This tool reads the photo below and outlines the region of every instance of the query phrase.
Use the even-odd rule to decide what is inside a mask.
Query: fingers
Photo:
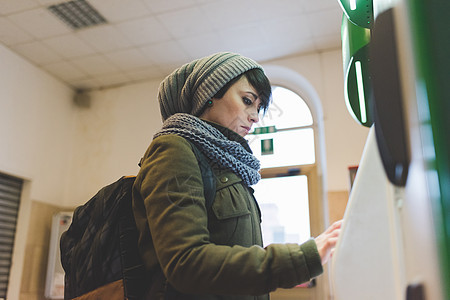
[[[330,237],[328,240],[328,244],[330,248],[334,248],[336,245],[337,244],[339,235],[335,235],[337,236]]]
[[[334,230],[329,233],[328,234],[329,237],[332,238],[337,238],[340,234],[341,230],[342,229],[338,228]]]
[[[337,226],[335,227],[341,228],[343,221],[343,219],[342,219],[340,220],[339,220],[333,223],[332,226]]]
[[[336,234],[339,235],[341,227],[342,227],[342,220],[340,220],[335,222],[329,227],[328,227],[324,233],[324,234],[329,235],[335,236]]]
[[[338,229],[340,229],[342,225],[343,220],[341,220],[343,219],[339,220],[333,223],[327,230],[328,231],[332,231]]]
[[[333,248],[330,252],[330,258],[333,257],[335,250],[335,248]]]
[[[320,255],[322,260],[322,264],[326,263],[334,252],[335,251],[335,247],[338,241],[341,230],[342,220],[340,220],[335,222],[324,232],[315,239],[318,249]]]

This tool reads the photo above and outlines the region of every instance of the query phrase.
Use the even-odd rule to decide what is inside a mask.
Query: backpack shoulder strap
[[[212,169],[207,159],[203,153],[199,150],[197,146],[192,143],[193,142],[188,141],[192,146],[193,151],[197,159],[200,169],[204,186],[205,205],[208,211],[211,208],[215,198],[216,188],[216,180]]]

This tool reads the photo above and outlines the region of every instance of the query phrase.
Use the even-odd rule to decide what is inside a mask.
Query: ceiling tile
[[[154,62],[162,66],[162,71],[168,74],[176,68],[194,59],[186,53],[180,46],[179,44],[173,41],[168,41],[170,42],[165,42],[142,47],[141,51]]]
[[[157,18],[165,27],[175,38],[180,38],[203,34],[212,32],[210,24],[200,9],[196,7],[191,8],[165,13],[157,16]]]
[[[70,28],[61,21],[47,10],[43,8],[39,8],[8,16],[11,21],[26,31],[33,36],[37,38],[46,38],[58,35],[67,34],[71,32]]]
[[[338,0],[315,0],[313,1],[309,1],[305,2],[304,9],[305,7],[305,11],[309,12],[318,11],[324,10],[332,8],[340,8]]]
[[[143,68],[152,65],[152,61],[150,59],[137,49],[128,49],[106,54],[105,55],[111,62],[121,70],[126,71]]]
[[[0,0],[0,15],[6,15],[19,12],[30,9],[37,8],[39,4],[34,0],[19,0],[21,1],[15,0]]]
[[[73,88],[77,89],[81,89],[83,90],[88,89],[92,89],[99,88],[102,84],[94,78],[92,77],[88,77],[81,79],[77,79],[71,80],[68,82]]]
[[[4,17],[0,17],[0,42],[4,43],[6,45],[14,45],[20,43],[28,42],[34,39],[31,35],[27,33],[22,29],[17,26]]]
[[[74,35],[64,35],[44,40],[43,42],[50,48],[57,52],[61,56],[65,58],[70,58],[83,56],[93,54],[95,53],[95,50],[89,45],[78,37]]]
[[[336,9],[332,9],[322,10],[318,12],[314,12],[307,15],[307,17],[309,24],[315,24],[312,27],[312,35],[315,37],[326,36],[330,36],[336,34],[340,35],[342,18],[342,14],[340,11],[340,7]]]
[[[219,2],[224,0],[197,0],[195,1],[199,4],[202,4],[214,2]]]
[[[231,0],[226,1],[217,1],[212,3],[208,2],[200,7],[204,10],[205,14],[212,22],[215,28],[222,28],[225,26],[229,26],[240,25],[254,21],[263,22],[276,18],[298,14],[303,12],[303,0],[244,0]],[[239,6],[239,10],[235,8]]]
[[[89,0],[89,2],[93,7],[97,9],[99,13],[105,17],[107,21],[112,23],[127,20],[131,20],[149,14],[150,12],[145,4],[140,0],[127,1],[121,0],[110,0],[106,1],[102,0]]]
[[[148,67],[143,69],[126,72],[124,72],[128,77],[135,81],[147,80],[150,79],[163,78],[168,75],[168,74],[162,71],[158,68],[158,67],[154,66],[152,67]]]
[[[197,3],[193,0],[169,0],[171,1],[163,0],[144,0],[145,3],[150,10],[155,13],[159,13],[176,10],[193,6]]]
[[[283,18],[276,18],[269,20],[263,24],[261,26],[268,37],[270,43],[276,43],[289,41],[294,39],[307,38],[311,37],[313,29],[311,24],[306,21],[308,20],[304,18],[292,17],[287,17]]]
[[[74,86],[96,87],[129,82],[151,78],[163,77],[181,65],[194,59],[221,51],[234,51],[253,58],[261,62],[268,61],[285,56],[340,47],[340,31],[342,11],[336,0],[126,0],[87,0],[108,19],[110,23],[74,31],[47,10],[47,6],[68,0],[0,0],[0,43],[4,44],[36,65],[49,66],[49,71]],[[102,81],[95,79],[101,74]]]
[[[121,84],[124,82],[130,81],[130,78],[124,74],[122,73],[115,73],[111,74],[108,74],[96,76],[97,81],[103,86],[112,86]]]
[[[127,38],[126,36],[119,31],[112,25],[101,25],[93,27],[78,31],[76,33],[79,37],[89,44],[94,48],[99,51],[110,52],[116,50],[128,48],[132,46],[131,42]]]
[[[165,28],[153,17],[145,17],[147,18],[138,19],[121,23],[116,25],[116,26],[130,41],[133,45],[143,45],[162,41],[166,41],[170,38],[169,34]]]
[[[200,8],[204,15],[211,27],[218,30],[223,29],[227,27],[231,27],[240,26],[257,21],[262,21],[259,15],[259,10],[254,9],[254,5],[253,1],[230,0],[232,1],[227,1],[213,2],[202,5]],[[237,6],[240,9],[236,9]]]
[[[83,57],[72,60],[72,63],[89,75],[93,76],[97,75],[108,74],[119,71],[118,68],[111,64],[111,62],[102,55],[92,55],[94,56]]]
[[[26,58],[37,65],[41,65],[56,62],[62,60],[60,56],[41,42],[37,41],[26,43],[23,44],[15,45],[12,49]]]
[[[327,36],[313,37],[312,39],[317,49],[323,50],[327,50],[332,49],[341,48],[341,38],[340,34],[332,34],[334,35]]]
[[[264,47],[257,49],[249,49],[242,51],[241,55],[251,58],[256,61],[259,62],[263,62],[271,59],[274,58],[274,57],[269,46],[264,46]]]
[[[261,44],[264,44],[272,42],[267,34],[263,31],[261,26],[257,25],[242,25],[244,26],[237,27],[225,28],[218,32],[218,36],[222,39],[224,47],[223,51],[229,51],[233,52],[242,53],[243,51],[252,49],[259,48]]]
[[[80,79],[86,77],[86,74],[80,70],[78,68],[67,62],[63,61],[63,62],[54,63],[42,66],[44,67],[42,68],[46,70],[50,73],[63,80],[67,82],[71,80]]]
[[[304,38],[304,39],[293,40],[289,42],[279,43],[268,44],[265,50],[267,54],[270,53],[271,59],[280,58],[291,55],[312,52],[316,50],[313,42],[309,39]]]
[[[298,39],[294,39],[288,43],[287,42],[277,47],[280,50],[277,55],[278,57],[282,57],[291,55],[296,54],[309,53],[317,50],[314,45],[310,37],[309,39],[304,38],[300,38]]]
[[[62,0],[37,0],[41,5],[49,7],[47,6],[49,6],[63,2]]]
[[[190,37],[178,39],[180,45],[191,57],[198,58],[209,55],[213,53],[224,51],[225,47],[224,41],[216,34],[209,34],[197,35]]]

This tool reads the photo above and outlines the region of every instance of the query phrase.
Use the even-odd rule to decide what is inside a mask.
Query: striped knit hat
[[[193,61],[184,65],[177,69],[164,79],[159,88],[158,97],[162,117],[163,121],[172,115],[178,113],[187,113],[195,116],[199,116],[205,104],[209,100],[224,86],[234,78],[251,69],[258,68],[262,70],[261,66],[251,59],[242,56],[238,54],[226,52],[221,52],[199,59]]]

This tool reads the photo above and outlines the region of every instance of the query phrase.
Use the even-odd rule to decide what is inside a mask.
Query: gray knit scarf
[[[239,142],[230,140],[216,128],[192,115],[184,113],[179,113],[171,116],[164,122],[161,130],[153,136],[155,138],[164,135],[175,134],[185,138],[196,145],[203,154],[221,167],[226,169],[230,169],[242,179],[244,183],[248,186],[256,184],[260,179],[259,168],[260,170],[260,162],[252,153],[247,151]]]

